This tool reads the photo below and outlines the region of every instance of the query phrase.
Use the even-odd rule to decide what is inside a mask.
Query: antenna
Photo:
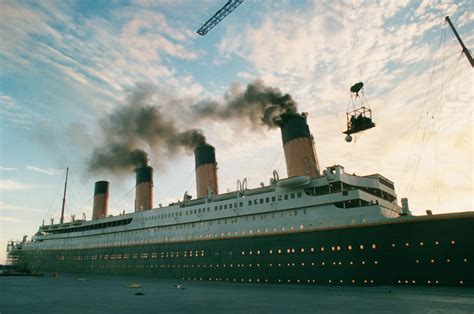
[[[222,8],[213,15],[210,19],[205,22],[205,24],[198,29],[197,33],[202,36],[206,35],[209,31],[213,28],[223,19],[240,5],[243,1],[244,0],[229,0]]]
[[[446,16],[445,19],[448,23],[454,33],[462,48],[462,51],[466,56],[471,65],[471,67],[474,67],[474,62],[473,58],[470,53],[466,46],[464,44],[456,29],[455,28],[450,19],[449,16]]]
[[[64,190],[62,206],[60,221],[60,224],[63,224],[64,220],[64,212],[65,206],[66,194],[67,184],[68,174],[68,170],[69,168],[67,166],[66,171],[66,177],[65,181]]]

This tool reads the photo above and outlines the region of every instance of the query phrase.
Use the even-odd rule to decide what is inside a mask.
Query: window
[[[266,197],[265,202],[268,203],[270,202],[270,198],[268,197]]]
[[[288,194],[285,194],[284,196],[284,200],[288,200]]]
[[[248,203],[249,206],[253,205],[252,204],[252,200],[249,200]]]
[[[295,197],[295,193],[290,193],[291,199],[294,199]]]
[[[297,197],[300,198],[302,197],[302,192],[297,192]]]
[[[274,202],[276,201],[276,197],[274,196],[272,196],[271,201]]]
[[[264,200],[262,197],[259,202],[261,204],[265,203],[264,202]]]

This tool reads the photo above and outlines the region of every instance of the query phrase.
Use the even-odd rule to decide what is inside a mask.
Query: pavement
[[[103,276],[91,276],[67,274],[59,274],[58,279],[50,275],[42,277],[0,277],[0,314],[15,313],[191,313],[370,313],[474,313],[474,288],[458,287],[425,287],[391,286],[365,287],[276,285],[241,284],[218,282],[202,282],[148,278]]]

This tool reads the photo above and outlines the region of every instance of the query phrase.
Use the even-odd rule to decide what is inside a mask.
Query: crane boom
[[[197,30],[197,33],[202,36],[206,34],[213,28],[223,19],[240,5],[243,1],[244,0],[230,0],[218,11],[208,20],[207,20],[203,26]]]
[[[472,68],[473,66],[474,68],[474,61],[469,51],[465,45],[451,21],[448,15],[447,17],[446,15],[445,19],[448,23],[456,37],[462,48],[462,52],[463,52],[470,63]]]

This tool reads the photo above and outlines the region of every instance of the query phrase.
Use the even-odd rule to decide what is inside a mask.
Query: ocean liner
[[[474,286],[474,212],[417,216],[411,215],[406,198],[399,205],[393,182],[379,174],[361,176],[346,173],[342,166],[336,165],[320,169],[316,155],[314,143],[305,114],[285,115],[280,125],[288,177],[280,179],[275,171],[269,184],[248,190],[246,180],[237,182],[237,190],[219,194],[215,147],[208,144],[195,148],[197,198],[193,199],[186,193],[181,201],[165,207],[153,207],[153,169],[149,166],[136,169],[136,189],[135,212],[113,216],[108,215],[109,182],[99,181],[95,185],[92,219],[42,225],[30,241],[9,242],[8,254],[19,268],[35,271],[69,272],[93,274],[99,273],[227,282],[338,285],[429,285]]]

